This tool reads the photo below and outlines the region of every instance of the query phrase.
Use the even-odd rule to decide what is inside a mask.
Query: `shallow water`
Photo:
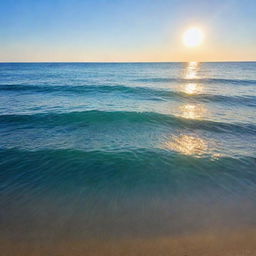
[[[255,255],[256,199],[256,63],[190,63],[24,63],[0,64],[0,197],[0,239],[5,255],[111,255],[143,255],[153,250],[152,255],[213,255]],[[205,241],[206,247],[202,246],[198,241]]]

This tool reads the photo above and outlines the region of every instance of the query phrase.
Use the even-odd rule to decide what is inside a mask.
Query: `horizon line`
[[[32,63],[56,63],[93,63],[98,64],[96,63],[102,64],[106,63],[112,64],[117,63],[115,64],[121,63],[119,64],[138,63],[186,63],[190,62],[209,63],[231,63],[242,62],[246,63],[251,62],[256,62],[256,60],[238,60],[216,61],[194,61],[190,60],[192,61],[0,61],[0,64],[17,63]]]

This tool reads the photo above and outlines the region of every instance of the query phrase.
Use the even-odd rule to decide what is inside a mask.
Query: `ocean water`
[[[256,62],[208,63],[0,63],[0,250],[6,255],[198,255],[256,255],[256,75]]]

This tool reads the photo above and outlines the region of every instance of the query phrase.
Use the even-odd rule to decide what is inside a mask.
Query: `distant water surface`
[[[256,79],[256,62],[210,63],[0,63],[0,220],[0,250],[7,255],[171,255],[213,256],[256,255]]]

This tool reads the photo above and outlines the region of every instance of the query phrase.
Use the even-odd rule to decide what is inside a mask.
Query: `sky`
[[[184,61],[256,61],[256,0],[250,0],[158,0],[0,0],[0,62],[130,62],[171,61],[169,62]],[[198,47],[192,48],[185,47],[182,43],[182,33],[191,26],[198,26],[204,31],[205,37],[204,44]]]

